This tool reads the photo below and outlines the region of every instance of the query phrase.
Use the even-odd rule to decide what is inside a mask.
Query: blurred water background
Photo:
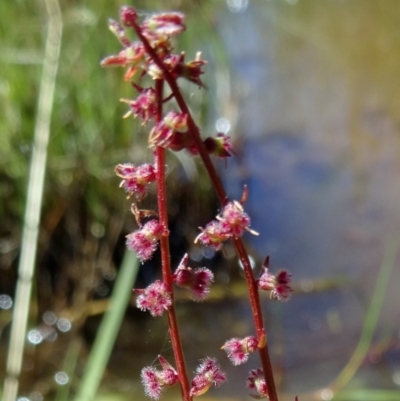
[[[180,9],[188,13],[187,30],[179,43],[190,59],[200,49],[210,61],[205,70],[206,92],[184,85],[205,136],[219,130],[233,135],[237,156],[218,164],[230,197],[238,199],[246,183],[250,191],[246,207],[259,237],[245,236],[257,270],[268,253],[273,271],[285,267],[293,273],[295,292],[290,303],[279,304],[263,299],[277,382],[284,401],[298,394],[300,401],[337,399],[348,400],[400,400],[400,354],[399,259],[396,252],[400,242],[400,14],[397,0],[376,1],[370,0],[301,0],[153,1],[134,4],[145,13],[150,10]],[[32,401],[74,399],[124,254],[124,235],[135,228],[127,202],[112,172],[115,164],[126,161],[147,161],[145,130],[130,120],[120,120],[126,109],[117,99],[134,95],[122,81],[122,70],[101,70],[98,60],[119,50],[118,43],[107,30],[107,18],[117,16],[119,2],[61,1],[64,26],[51,128],[43,210],[26,349],[19,395]],[[1,212],[0,251],[0,377],[4,377],[19,252],[29,163],[42,62],[46,15],[43,5],[20,0],[0,3],[0,94]],[[189,369],[193,372],[199,358],[216,355],[229,375],[229,383],[203,398],[247,399],[243,377],[258,364],[255,355],[245,367],[231,368],[219,348],[227,338],[251,334],[252,325],[239,265],[229,245],[219,256],[191,244],[199,227],[212,218],[218,206],[202,170],[186,154],[170,155],[172,258],[175,265],[187,249],[194,263],[211,267],[217,276],[210,303],[194,304],[179,296],[178,310]],[[164,319],[152,319],[135,309],[132,297],[101,384],[99,400],[145,399],[138,377],[142,366],[155,363],[157,354],[171,355]],[[158,258],[141,269],[135,285],[140,288],[159,274]],[[174,400],[174,391],[165,394]],[[148,207],[156,205],[153,197]]]

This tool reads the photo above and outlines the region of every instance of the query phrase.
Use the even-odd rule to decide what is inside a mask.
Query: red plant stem
[[[278,401],[277,395],[269,353],[267,341],[267,335],[264,326],[258,290],[253,274],[249,258],[243,242],[241,238],[236,238],[233,240],[236,251],[244,269],[248,289],[254,324],[259,343],[259,353],[264,375],[268,389],[268,393],[270,401]],[[199,130],[193,118],[174,77],[169,72],[147,40],[142,34],[139,26],[134,25],[134,28],[139,38],[142,42],[148,54],[161,70],[182,112],[188,115],[188,129],[197,147],[201,159],[204,164],[216,193],[223,207],[228,203],[228,197],[209,155],[201,138]]]
[[[167,287],[172,299],[172,305],[167,311],[169,330],[175,361],[181,387],[182,397],[183,401],[191,401],[190,390],[185,361],[182,348],[177,320],[176,316],[173,287],[173,282],[170,261],[169,236],[161,236],[160,243],[163,280]],[[159,221],[164,227],[168,228],[167,197],[166,184],[165,153],[165,149],[161,147],[157,147],[155,153],[157,169],[157,193],[159,217]],[[163,93],[164,80],[156,80],[155,87],[157,99],[157,112],[155,122],[158,123],[162,117]]]

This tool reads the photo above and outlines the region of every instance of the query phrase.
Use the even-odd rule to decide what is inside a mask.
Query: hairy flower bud
[[[158,357],[160,363],[162,367],[162,370],[157,370],[153,367],[146,367],[142,369],[141,375],[142,383],[145,389],[145,394],[153,399],[158,400],[162,391],[163,387],[170,386],[174,385],[179,379],[176,371],[160,354]]]
[[[153,317],[161,316],[172,304],[171,294],[168,292],[167,287],[162,281],[157,280],[146,288],[144,289],[135,289],[134,291],[139,294],[136,301],[137,307],[143,311],[149,311]]]
[[[142,263],[147,260],[151,259],[154,253],[157,248],[157,243],[161,236],[165,234],[165,229],[163,225],[159,224],[159,222],[155,220],[151,220],[146,223],[138,230],[132,233],[127,235],[127,240],[126,242],[128,249],[135,251],[138,257]]]

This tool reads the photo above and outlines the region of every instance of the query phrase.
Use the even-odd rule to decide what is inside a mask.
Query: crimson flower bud
[[[132,7],[128,6],[122,6],[120,9],[120,19],[123,24],[127,27],[133,27],[135,24],[137,18],[137,14],[136,10]]]
[[[178,286],[189,289],[194,300],[201,301],[205,299],[209,293],[209,287],[213,281],[214,275],[209,269],[205,268],[201,268],[193,269],[187,266],[188,259],[188,255],[186,253],[182,260],[177,269],[173,275],[173,279]]]

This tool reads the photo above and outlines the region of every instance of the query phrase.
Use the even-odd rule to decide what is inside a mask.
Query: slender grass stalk
[[[7,358],[6,375],[2,401],[15,401],[17,395],[23,355],[31,293],[32,281],[36,258],[43,192],[47,158],[47,146],[49,141],[51,117],[61,44],[62,32],[62,17],[60,8],[57,0],[45,0],[48,23],[44,59],[38,101],[38,107],[34,132],[34,140],[31,159],[22,239],[21,246],[21,251],[18,268],[19,276],[17,284],[9,349]]]
[[[123,261],[114,286],[108,309],[105,314],[98,330],[94,344],[87,362],[83,377],[79,387],[75,401],[89,401],[94,399],[107,364],[127,306],[130,298],[139,267],[139,263],[134,253],[126,250]]]
[[[399,248],[399,238],[390,238],[386,245],[384,256],[375,287],[370,306],[367,312],[361,334],[360,340],[349,361],[331,386],[332,391],[336,393],[340,391],[351,379],[357,371],[362,363],[370,347],[372,339],[382,307],[385,297],[387,288]],[[377,397],[376,399],[385,399]]]
[[[68,382],[64,385],[59,385],[54,399],[56,401],[68,401],[71,388],[73,381],[74,374],[79,357],[82,345],[83,339],[80,337],[75,337],[70,343],[67,349],[64,360],[62,370],[67,374],[69,378]]]

